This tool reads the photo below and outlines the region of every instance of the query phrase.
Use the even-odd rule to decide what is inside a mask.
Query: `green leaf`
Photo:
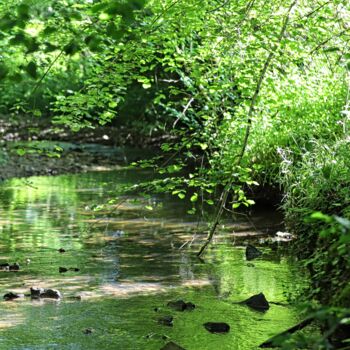
[[[310,215],[311,220],[312,219],[314,219],[323,221],[327,223],[331,223],[332,221],[332,217],[328,216],[329,215],[324,214],[321,212],[315,212]]]
[[[178,196],[180,199],[184,199],[185,198],[185,194],[182,192],[178,194]]]
[[[199,194],[195,193],[191,196],[190,201],[192,202],[196,202],[198,199],[198,195]]]
[[[16,151],[19,156],[22,156],[26,154],[26,150],[21,148],[19,149],[16,150]]]

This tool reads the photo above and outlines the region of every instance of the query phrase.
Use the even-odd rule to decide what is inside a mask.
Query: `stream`
[[[256,234],[260,227],[273,227],[276,214],[261,212],[249,219],[242,216],[234,225],[228,222],[205,256],[204,262],[195,257],[195,253],[206,236],[196,233],[198,227],[197,218],[188,214],[186,204],[176,197],[152,196],[147,199],[137,195],[123,195],[110,203],[108,208],[99,207],[110,200],[125,184],[136,184],[151,175],[144,171],[120,169],[112,171],[91,172],[82,174],[8,180],[0,185],[0,263],[20,263],[20,271],[0,271],[0,350],[31,349],[90,350],[119,349],[160,349],[171,340],[187,350],[213,350],[220,349],[251,350],[270,337],[292,326],[300,320],[296,309],[288,304],[288,298],[302,283],[302,277],[287,257],[276,254],[268,248],[262,248],[264,256],[249,263],[245,260],[245,237]],[[1,298],[8,291],[27,293],[32,286],[58,289],[63,295],[62,300],[20,298],[13,301],[6,301]],[[269,301],[282,304],[272,304],[267,312],[258,312],[237,303],[262,291]],[[202,325],[207,322],[227,322],[231,328],[228,334],[211,334]],[[196,304],[195,310],[181,312],[170,309],[166,303],[180,299]],[[168,315],[174,318],[172,327],[161,324],[156,320]],[[80,269],[60,273],[59,267]],[[199,228],[207,223],[200,222]],[[58,252],[61,247],[65,253]]]

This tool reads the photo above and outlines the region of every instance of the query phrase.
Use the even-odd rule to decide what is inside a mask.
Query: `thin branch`
[[[41,77],[38,82],[37,82],[32,90],[30,95],[33,95],[36,91],[42,82],[49,72],[53,66],[61,56],[63,54],[64,50],[65,49],[62,49],[49,65],[45,72]]]
[[[191,97],[188,103],[187,103],[179,117],[177,118],[173,124],[173,128],[175,128],[176,125],[181,118],[181,117],[185,116],[186,113],[188,109],[191,105],[194,100],[194,99],[195,98]]]
[[[325,45],[330,41],[333,39],[341,36],[350,30],[350,28],[346,28],[337,34],[333,36],[329,37],[319,44],[313,49],[311,50],[310,55],[314,54],[317,51]]]
[[[299,18],[292,22],[294,22],[299,21],[310,17],[316,13],[324,7],[332,2],[331,0],[330,0],[328,1],[327,1],[319,6],[315,9],[309,12],[303,16]]]
[[[215,12],[220,9],[226,6],[230,1],[231,0],[227,0],[225,1],[221,4],[215,8],[209,11],[208,12],[208,13],[212,13]]]

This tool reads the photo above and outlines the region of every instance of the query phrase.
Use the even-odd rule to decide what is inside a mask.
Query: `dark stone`
[[[187,310],[190,311],[194,309],[196,305],[190,302],[187,303],[182,300],[178,300],[176,301],[172,301],[168,302],[167,306],[175,310],[176,311],[183,311]]]
[[[249,244],[246,248],[246,253],[245,251],[246,259],[250,261],[251,260],[255,259],[261,256],[262,254],[262,252],[252,245]]]
[[[10,266],[9,263],[3,263],[1,264],[0,265],[0,269],[4,270],[8,270]]]
[[[57,252],[61,253],[65,253],[67,251],[65,249],[61,248],[57,250],[59,251]]]
[[[170,342],[163,346],[160,350],[186,350],[175,343],[171,341],[172,342]]]
[[[20,269],[20,267],[18,263],[14,263],[14,264],[9,266],[9,270],[12,271],[19,271]]]
[[[81,270],[78,268],[69,268],[70,271],[78,272]]]
[[[58,290],[54,289],[46,289],[45,288],[44,293],[41,294],[40,297],[43,298],[60,299],[61,298],[61,294]]]
[[[61,294],[58,290],[54,289],[49,289],[37,288],[34,287],[30,288],[31,296],[31,297],[35,299],[42,298],[60,299],[61,298]]]
[[[176,301],[172,301],[168,302],[167,306],[177,311],[184,311],[186,308],[186,303],[182,300],[178,300]]]
[[[91,334],[95,331],[94,330],[93,328],[87,328],[83,330],[83,333],[87,335]]]
[[[173,317],[171,316],[163,316],[158,319],[158,322],[159,324],[171,327],[173,326]]]
[[[10,292],[6,294],[2,297],[7,301],[12,300],[19,298],[23,298],[24,296],[24,294],[21,294]]]
[[[269,308],[269,304],[265,297],[263,293],[258,293],[260,294],[254,295],[243,302],[244,303],[248,306],[255,310],[263,312],[268,310]]]
[[[195,309],[195,304],[194,304],[191,302],[187,302],[186,305],[186,310],[191,311]]]
[[[30,290],[30,294],[32,298],[36,299],[40,298],[40,296],[44,291],[44,289],[43,288],[31,287]]]
[[[202,325],[210,332],[213,333],[225,333],[229,332],[230,328],[230,327],[227,323],[221,322],[208,322]]]
[[[59,267],[59,273],[64,273],[68,271],[68,269],[64,267]]]
[[[160,309],[157,307],[155,307],[154,310],[156,312],[158,312]]]

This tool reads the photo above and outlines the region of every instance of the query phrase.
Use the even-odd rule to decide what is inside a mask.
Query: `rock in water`
[[[246,253],[245,251],[246,259],[247,260],[249,261],[255,259],[262,255],[262,252],[252,245],[248,244],[248,246],[246,248]]]
[[[158,321],[159,324],[171,327],[173,326],[173,317],[171,316],[166,316],[159,318]]]
[[[64,273],[68,271],[68,269],[64,267],[59,267],[59,273]]]
[[[186,310],[191,311],[195,309],[195,304],[194,304],[191,302],[187,302],[186,305]]]
[[[30,294],[32,298],[36,299],[40,298],[40,296],[44,291],[44,289],[43,288],[31,287],[30,290]]]
[[[45,288],[44,293],[41,294],[40,297],[43,298],[60,299],[61,298],[61,294],[58,290],[54,289],[46,289]]]
[[[168,302],[167,306],[177,311],[183,311],[188,310],[190,311],[194,309],[195,308],[195,304],[191,303],[192,302],[187,302],[187,303],[182,300],[178,300],[176,301],[172,301]]]
[[[9,270],[12,271],[19,271],[20,269],[20,267],[18,263],[14,263],[14,264],[9,266]]]
[[[269,304],[265,297],[263,293],[258,293],[260,294],[254,295],[243,302],[244,303],[248,306],[255,310],[265,312],[263,311],[267,311],[269,308]]]
[[[87,328],[83,330],[83,333],[87,335],[89,335],[93,333],[94,331],[94,329],[92,328]]]
[[[186,308],[186,303],[182,300],[178,300],[176,301],[172,301],[168,302],[167,306],[177,311],[184,311]]]
[[[1,264],[0,265],[0,270],[7,271],[8,271],[10,266],[9,263],[3,263]]]
[[[186,350],[175,343],[171,341],[171,342],[168,343],[159,350]]]
[[[2,297],[7,301],[13,300],[19,298],[24,298],[24,294],[20,294],[11,292],[7,293]]]
[[[48,289],[32,287],[31,289],[30,287],[31,297],[35,299],[42,298],[59,299],[62,297],[60,292],[58,290],[54,289]]]
[[[213,333],[225,333],[229,332],[230,328],[230,327],[227,323],[219,322],[208,322],[202,325],[210,332]]]

